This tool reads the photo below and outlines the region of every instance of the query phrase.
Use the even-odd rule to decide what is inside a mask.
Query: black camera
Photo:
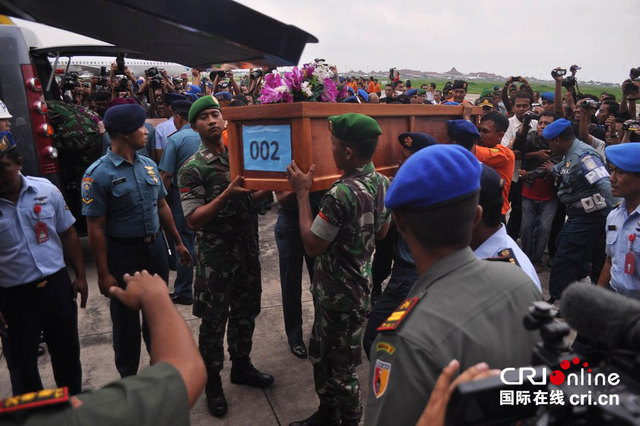
[[[117,67],[116,72],[117,75],[124,75],[125,73],[125,67],[124,56],[120,53],[116,58],[116,63]]]
[[[78,78],[78,72],[72,71],[67,74],[64,78],[63,87],[63,91],[72,90],[77,86],[79,85]]]
[[[148,77],[155,77],[155,76],[160,74],[160,73],[157,67],[152,67],[146,70],[145,71],[145,76]]]
[[[577,65],[572,65],[570,68],[570,72],[574,74],[579,70],[582,68]]]
[[[214,81],[216,77],[224,78],[226,76],[226,72],[223,70],[216,70],[218,71],[214,71],[210,72],[209,77],[212,81]]]
[[[118,92],[125,92],[129,91],[129,82],[127,77],[125,76],[123,76],[119,81],[118,86],[116,90]]]
[[[541,301],[534,301],[523,321],[527,330],[539,330],[542,340],[534,346],[531,366],[503,369],[499,376],[476,381],[462,382],[456,388],[447,407],[445,425],[511,424],[519,420],[525,425],[543,425],[547,426],[566,425],[637,425],[640,389],[637,371],[638,353],[632,350],[609,348],[607,353],[608,365],[600,367],[598,361],[590,360],[579,354],[571,352],[567,338],[571,331],[569,325],[556,319],[557,311],[553,306]],[[584,342],[594,343],[590,336],[582,336]]]
[[[250,78],[252,79],[256,79],[263,76],[264,74],[262,69],[256,69],[250,73]]]
[[[640,80],[640,67],[636,68],[632,68],[630,71],[629,76],[632,80],[636,80],[636,81]]]
[[[514,76],[510,78],[513,80],[511,81],[516,82],[520,82],[521,80],[521,76]]]
[[[562,84],[563,87],[573,87],[576,85],[577,81],[575,77],[574,76],[570,76],[563,79]]]
[[[557,68],[559,69],[553,69],[551,72],[552,77],[556,78],[554,77],[562,76],[566,75],[567,70],[562,68]]]

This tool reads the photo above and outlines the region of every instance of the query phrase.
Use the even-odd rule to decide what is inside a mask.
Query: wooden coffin
[[[389,176],[394,175],[398,167],[401,146],[397,138],[400,133],[411,131],[428,133],[442,143],[447,143],[446,120],[461,118],[462,106],[452,106],[380,104],[349,104],[301,102],[295,103],[223,108],[223,116],[228,123],[231,180],[238,175],[244,176],[244,187],[251,189],[284,191],[291,190],[285,171],[292,158],[306,172],[313,163],[317,166],[312,190],[328,189],[343,173],[336,168],[333,158],[331,138],[326,117],[347,113],[361,113],[373,117],[379,124],[383,132],[380,138],[373,160],[376,170]],[[481,108],[475,106],[473,114],[481,114]]]

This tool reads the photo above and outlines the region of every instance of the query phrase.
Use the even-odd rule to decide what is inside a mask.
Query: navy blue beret
[[[406,95],[408,96],[417,95],[418,89],[414,88],[407,90]]]
[[[356,96],[351,96],[343,100],[344,103],[358,103]]]
[[[554,92],[542,92],[541,95],[540,94],[542,100],[549,101],[554,101],[555,95],[554,97]]]
[[[231,92],[223,91],[222,92],[218,92],[214,94],[215,98],[219,100],[231,100],[232,98]]]
[[[347,89],[349,93],[354,94],[355,94],[355,93],[354,89],[350,86],[347,86]]]
[[[481,165],[472,153],[459,145],[437,144],[422,149],[411,156],[401,166],[391,184],[386,196],[385,203],[388,208],[393,209],[404,207],[421,209],[435,206],[473,193],[479,190],[480,186]]]
[[[357,92],[357,94],[363,98],[365,102],[369,102],[369,96],[367,92],[363,89],[358,89]]]
[[[620,144],[612,145],[605,148],[605,153],[608,163],[612,164],[617,168],[627,172],[640,172],[640,143],[636,142],[629,142]]]
[[[171,107],[174,112],[186,112],[188,113],[190,109],[193,104],[193,102],[185,100],[180,100],[171,103]]]
[[[447,120],[447,132],[450,137],[455,140],[466,140],[470,139],[470,138],[474,140],[480,138],[480,135],[475,125],[471,122],[467,120],[461,119],[455,120]]]
[[[170,104],[176,101],[183,100],[187,100],[186,96],[178,93],[167,93],[163,96],[165,103]]]
[[[140,105],[127,104],[125,105],[119,105],[109,108],[105,113],[103,121],[104,126],[107,131],[113,131],[125,133],[134,132],[144,125],[146,118],[146,112]]]
[[[564,131],[571,126],[571,121],[561,118],[554,121],[545,127],[542,134],[545,139],[550,140],[557,138]]]
[[[414,153],[428,146],[434,145],[438,143],[432,136],[425,133],[415,132],[407,132],[399,135],[398,139],[401,145],[409,150]]]

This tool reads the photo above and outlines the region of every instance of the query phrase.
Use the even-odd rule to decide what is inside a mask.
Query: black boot
[[[312,415],[308,418],[290,423],[289,426],[339,426],[340,422],[339,418],[337,414],[337,407],[328,405],[321,402],[319,407],[317,411]]]
[[[207,401],[207,406],[210,413],[216,417],[222,417],[228,412],[228,406],[223,391],[219,373],[214,373],[209,375],[205,390]]]
[[[265,388],[273,384],[274,380],[273,376],[261,372],[254,367],[250,361],[234,361],[232,365],[230,376],[231,383],[238,384],[242,384],[259,388]]]

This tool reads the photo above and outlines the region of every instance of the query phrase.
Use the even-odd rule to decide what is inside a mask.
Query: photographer
[[[236,96],[242,93],[234,78],[233,70],[227,70],[223,71],[215,71],[210,74],[216,73],[213,79],[214,93],[223,92],[231,92],[232,96]],[[224,78],[228,78],[228,82],[223,80]]]
[[[530,102],[529,109],[533,101],[533,91],[528,82],[524,77],[516,76],[511,76],[507,78],[501,94],[502,98],[502,102],[506,111],[508,115],[512,113],[516,99],[512,97],[519,92],[516,83],[517,82],[521,82],[520,91],[524,91],[530,95]]]
[[[575,109],[579,110],[578,139],[593,147],[604,159],[605,157],[605,141],[594,136],[590,133],[590,129],[596,126],[592,124],[592,118],[598,108],[598,103],[590,99],[583,99],[578,102]]]

